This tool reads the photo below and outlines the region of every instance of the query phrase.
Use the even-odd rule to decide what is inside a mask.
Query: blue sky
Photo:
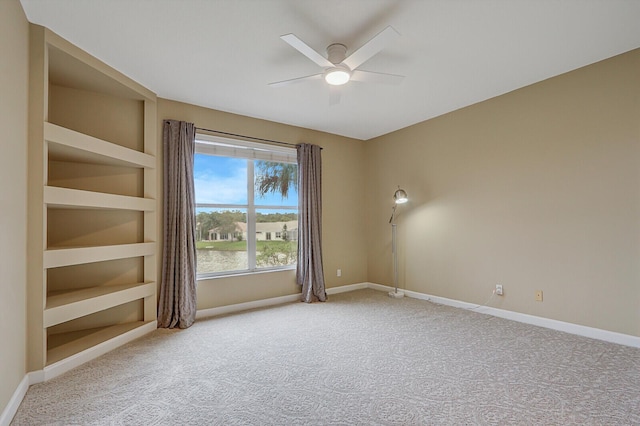
[[[202,154],[195,154],[194,171],[196,203],[233,204],[247,204],[247,187],[246,182],[247,160],[235,158],[214,156]],[[268,194],[263,198],[256,198],[255,203],[259,205],[287,205],[298,206],[298,195],[296,190],[291,187],[287,199],[283,200],[281,194]]]

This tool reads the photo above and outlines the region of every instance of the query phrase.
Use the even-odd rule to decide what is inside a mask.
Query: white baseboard
[[[417,292],[408,290],[404,290],[406,296],[413,298],[430,301],[434,303],[465,309],[472,309],[476,312],[524,323],[573,334],[632,347],[640,348],[640,337],[620,333],[566,322],[532,315],[485,306],[481,306],[461,301]],[[367,287],[375,290],[388,292],[394,289],[388,286],[372,283],[367,283]]]
[[[260,300],[229,305],[199,310],[196,313],[196,319],[198,319],[216,316],[232,313],[253,309],[265,307],[299,301],[300,301],[301,294],[294,294],[289,295]]]
[[[9,426],[19,407],[30,385],[29,381],[29,377],[27,373],[24,377],[14,392],[11,398],[1,414],[0,415],[0,426]]]
[[[475,304],[417,292],[408,290],[403,290],[407,297],[429,301],[436,303],[463,309],[472,309],[476,312],[564,332],[623,345],[640,348],[640,337],[590,327],[532,315],[485,306],[479,306]],[[197,311],[196,318],[202,318],[226,314],[251,309],[297,301],[301,298],[299,293],[285,296],[213,308]],[[338,287],[326,288],[326,294],[331,295],[369,288],[374,290],[386,292],[393,291],[394,287],[368,282],[362,282]]]
[[[360,283],[348,285],[329,288],[326,289],[326,293],[329,295],[337,294],[347,292],[364,289],[369,288],[368,283],[364,282],[366,283]]]
[[[28,372],[27,374],[29,387],[30,386],[36,384],[41,383],[45,381],[45,375],[44,370],[38,370],[36,371]]]
[[[276,305],[300,301],[301,297],[300,293],[277,297],[242,303],[206,309],[198,310],[196,314],[196,319],[199,319],[227,314]],[[368,282],[329,288],[326,289],[326,293],[329,295],[352,291],[368,288]]]

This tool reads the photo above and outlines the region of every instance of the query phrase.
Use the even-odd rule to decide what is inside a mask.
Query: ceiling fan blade
[[[391,41],[401,35],[392,27],[387,25],[387,27],[358,49],[345,59],[342,63],[346,65],[352,70],[354,70],[363,63],[372,57],[386,46]]]
[[[309,81],[321,79],[323,74],[320,73],[307,76],[291,79],[271,83],[267,84],[272,87],[280,87],[298,83],[301,83]]]
[[[397,85],[401,83],[405,77],[401,75],[389,74],[384,73],[372,72],[360,70],[356,70],[352,72],[350,80],[358,82],[368,82],[384,84],[393,85]]]
[[[280,38],[321,67],[332,67],[335,65],[326,58],[313,49],[293,34],[287,34],[280,37]]]

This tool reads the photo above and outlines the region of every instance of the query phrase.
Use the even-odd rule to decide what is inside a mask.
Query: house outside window
[[[194,178],[196,201],[196,220],[198,227],[196,246],[198,278],[267,270],[290,269],[295,267],[297,252],[298,197],[296,151],[291,148],[234,140],[201,134],[197,134],[194,164]],[[281,238],[285,233],[289,238]]]

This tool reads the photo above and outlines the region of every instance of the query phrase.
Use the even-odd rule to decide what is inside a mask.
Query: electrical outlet
[[[541,290],[537,290],[535,293],[535,300],[541,302],[543,301],[543,291]]]
[[[342,273],[341,269],[337,269],[337,277],[341,277]]]
[[[495,294],[500,296],[503,295],[503,286],[498,284],[497,283],[495,290]]]

